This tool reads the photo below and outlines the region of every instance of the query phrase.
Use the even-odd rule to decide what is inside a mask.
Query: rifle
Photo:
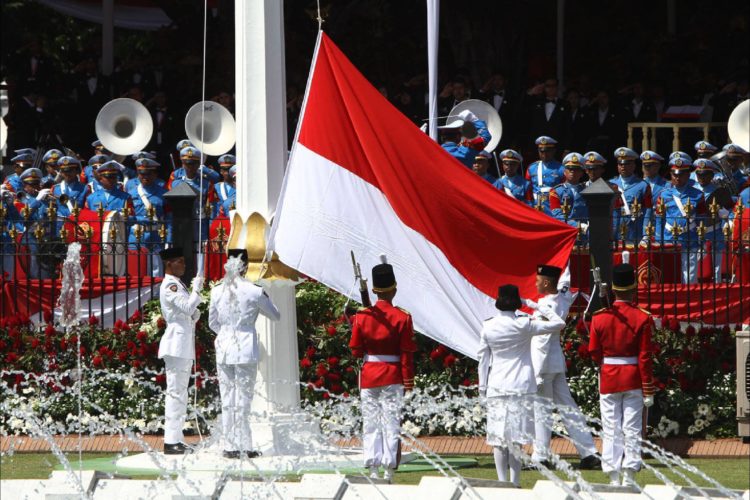
[[[598,289],[600,298],[602,302],[606,307],[610,307],[610,303],[609,296],[607,290],[608,285],[602,281],[600,268],[596,266],[593,254],[590,254],[591,267],[593,275],[595,288]],[[593,295],[593,289],[592,292]]]
[[[364,307],[368,307],[372,306],[369,294],[367,283],[367,279],[362,277],[360,265],[356,260],[353,251],[351,251],[351,256],[355,278],[355,279],[359,281],[359,287],[361,302]]]

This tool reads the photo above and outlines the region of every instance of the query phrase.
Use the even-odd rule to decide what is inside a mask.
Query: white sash
[[[226,184],[223,182],[219,184],[220,192],[222,198],[221,200],[222,202],[226,200],[228,197],[228,195],[226,191]]]
[[[150,210],[152,208],[152,204],[148,198],[147,194],[144,189],[142,184],[137,185],[137,192],[146,210]]]
[[[514,196],[511,190],[511,189],[506,186],[504,186],[504,190],[507,195],[512,197]]]
[[[623,205],[622,209],[626,216],[630,216],[631,215],[631,211],[624,193],[624,187],[623,190],[619,192],[623,203]]]
[[[537,182],[539,187],[543,187],[543,170],[544,166],[543,162],[539,161],[537,171]]]
[[[687,216],[685,209],[680,197],[675,194],[673,194],[673,199],[679,210],[682,216]]]

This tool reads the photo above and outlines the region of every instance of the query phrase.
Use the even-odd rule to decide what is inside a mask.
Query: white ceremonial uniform
[[[192,362],[195,358],[195,337],[194,333],[195,323],[200,317],[198,307],[201,302],[201,296],[196,292],[189,292],[180,279],[167,273],[160,286],[160,300],[162,315],[167,324],[165,332],[160,341],[158,357],[164,359],[167,385],[165,399],[165,425],[164,444],[175,444],[183,442],[184,437],[182,431],[185,421],[188,397],[188,386]]]
[[[530,397],[537,391],[531,357],[531,342],[534,336],[547,335],[560,330],[565,324],[552,308],[540,304],[540,316],[517,315],[516,311],[502,311],[496,316],[484,322],[480,337],[480,348],[478,353],[480,394],[486,392],[488,409],[487,426],[487,444],[494,446],[506,446],[510,443],[523,444],[530,442],[532,434],[532,402]]]
[[[561,344],[560,333],[564,325],[552,334],[533,338],[532,343],[532,358],[538,390],[537,394],[552,401],[555,405],[568,407],[573,411],[566,411],[564,421],[568,432],[581,458],[597,453],[591,433],[587,430],[586,421],[580,414],[577,404],[572,396],[565,376],[566,366]],[[535,406],[535,438],[532,458],[539,461],[548,459],[552,430],[552,418],[547,406],[538,402]],[[564,319],[576,297],[569,290],[569,276],[567,271],[559,281],[557,294],[550,294],[538,299],[539,306],[545,305],[554,309],[557,315]]]
[[[262,288],[243,278],[238,278],[231,288],[237,303],[230,299],[230,294],[225,283],[221,283],[212,289],[209,310],[209,326],[217,335],[215,342],[217,368],[222,406],[222,426],[225,442],[224,451],[252,451],[252,440],[250,426],[250,411],[257,371],[258,353],[258,338],[255,325],[259,312],[275,321],[280,320],[280,313]]]

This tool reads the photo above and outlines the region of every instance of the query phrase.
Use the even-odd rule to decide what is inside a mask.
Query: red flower
[[[330,372],[326,374],[325,373],[326,378],[330,381],[333,382],[337,382],[341,380],[341,375],[337,373]]]
[[[572,341],[566,341],[564,345],[564,350],[565,352],[569,352],[572,350],[573,346],[573,345]]]
[[[316,388],[320,388],[324,385],[325,381],[324,378],[321,377],[314,382],[314,384]]]
[[[430,352],[430,359],[434,361],[438,360],[442,355],[439,349],[437,347]]]
[[[136,335],[136,339],[140,341],[141,342],[143,342],[147,340],[147,335],[145,331],[139,330]]]
[[[11,352],[6,355],[5,360],[8,363],[14,363],[18,360],[18,356],[16,353],[12,352]]]
[[[348,373],[350,373],[354,372],[354,367],[350,366],[346,367],[345,371]]]
[[[316,373],[317,375],[322,377],[328,373],[328,371],[326,367],[323,363],[319,363],[316,368]]]
[[[472,386],[471,385],[471,380],[467,378],[461,382],[461,386],[462,385],[466,387]]]
[[[44,319],[44,321],[48,323],[52,321],[52,311],[50,310],[51,309],[45,308],[43,315]]]
[[[115,325],[112,329],[112,333],[115,335],[119,335],[121,332],[120,328],[116,326]]]
[[[101,354],[106,355],[106,354],[108,351],[108,347],[106,346],[101,346],[98,348],[98,352]]]
[[[98,325],[99,321],[96,317],[95,315],[91,315],[88,321],[90,326],[94,326]]]
[[[129,340],[126,345],[127,345],[127,349],[130,350],[134,349],[136,346],[135,342],[131,340]]]
[[[584,338],[587,334],[587,329],[583,319],[579,319],[579,320],[576,325],[576,332],[578,336]]]
[[[128,321],[132,323],[135,323],[140,321],[142,317],[141,311],[140,310],[136,310],[131,316]]]
[[[131,329],[130,325],[127,323],[123,323],[122,327],[121,325],[121,330],[124,331],[130,331]]]
[[[117,357],[120,362],[124,362],[127,358],[127,353],[125,352],[120,352]]]
[[[312,363],[310,359],[306,357],[303,357],[300,361],[300,366],[303,368],[310,368],[312,365]]]
[[[139,368],[141,365],[141,361],[137,360],[133,360],[131,364],[133,368]]]
[[[331,391],[338,394],[339,393],[343,390],[343,388],[340,384],[336,383],[335,383],[331,385]]]
[[[157,326],[159,329],[163,329],[166,328],[166,322],[163,317],[159,317],[157,321]]]
[[[330,394],[327,392],[323,392],[322,394],[322,398],[327,400],[328,399],[330,398]]]
[[[202,388],[203,384],[203,379],[201,376],[197,376],[195,380],[195,385],[196,389],[198,389]]]
[[[312,347],[308,347],[306,351],[306,355],[308,358],[312,358],[316,352],[316,350],[315,348],[311,346]]]
[[[349,398],[350,396],[351,395],[347,392],[343,392],[342,396],[345,398]]]
[[[437,349],[441,355],[443,355],[447,354],[448,351],[446,347],[441,344],[439,344],[437,348]]]
[[[33,337],[30,344],[33,349],[35,349],[39,346],[40,342],[38,339],[34,338]]]
[[[82,357],[83,356],[85,355],[87,351],[85,346],[81,346],[79,351]]]
[[[335,356],[332,356],[327,359],[327,361],[330,367],[337,366],[339,363],[339,358]]]
[[[583,359],[587,359],[591,356],[590,355],[588,347],[585,343],[582,343],[578,348],[577,352],[578,352],[579,357]]]
[[[680,332],[680,325],[679,321],[675,318],[670,318],[668,324],[668,328],[674,332]]]
[[[164,385],[166,382],[166,375],[164,374],[157,374],[155,378],[155,382],[160,385]]]
[[[4,350],[7,346],[7,343],[3,340],[0,339],[0,350]]]
[[[48,323],[45,328],[45,336],[50,337],[54,335],[56,333],[55,330],[54,326],[50,323]]]
[[[123,323],[124,322],[120,319],[117,319],[115,322],[114,327],[119,329],[122,327]]]
[[[67,343],[66,339],[62,338],[60,341],[60,349],[62,350],[66,350],[68,346]]]
[[[20,385],[25,380],[24,376],[20,374],[16,374],[15,377],[15,385]]]
[[[329,325],[326,329],[327,332],[329,336],[333,336],[337,334],[337,330],[333,325]]]
[[[566,364],[566,368],[569,369],[571,368],[572,364],[571,360],[569,359],[568,358],[565,362]]]
[[[444,358],[443,363],[444,367],[448,368],[449,367],[453,365],[457,360],[456,356],[452,354],[449,354]]]
[[[97,355],[92,358],[93,365],[96,367],[101,367],[103,361],[101,356]]]

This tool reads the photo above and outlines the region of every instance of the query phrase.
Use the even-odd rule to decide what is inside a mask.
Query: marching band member
[[[581,193],[585,187],[581,181],[583,176],[582,157],[579,153],[572,152],[563,159],[565,182],[554,187],[549,193],[549,208],[552,216],[572,226],[577,227],[579,222],[586,228],[588,227],[588,207]]]
[[[696,182],[692,187],[703,192],[703,196],[707,211],[707,215],[704,225],[705,229],[704,240],[706,248],[703,258],[711,258],[711,279],[720,282],[722,277],[722,259],[724,255],[725,241],[723,229],[728,222],[733,205],[731,194],[727,188],[714,183],[714,178],[720,171],[719,167],[710,159],[700,158],[693,163],[695,168],[693,172],[696,178]],[[708,208],[715,202],[719,206],[715,220],[711,219]]]
[[[537,388],[531,356],[531,343],[534,336],[554,334],[564,327],[565,323],[554,310],[543,304],[538,305],[526,300],[526,305],[539,309],[539,315],[532,317],[516,314],[523,304],[516,285],[499,286],[496,308],[500,311],[498,315],[485,321],[480,334],[480,345],[478,353],[478,375],[480,396],[487,398],[487,444],[493,447],[496,468],[499,481],[510,481],[519,487],[521,462],[510,450],[511,446],[519,450],[521,445],[530,443],[533,433],[533,396]]]
[[[163,448],[164,454],[175,455],[190,453],[192,449],[184,443],[183,429],[186,416],[188,397],[188,386],[192,364],[195,359],[195,322],[201,317],[198,307],[202,301],[200,291],[203,286],[203,278],[197,275],[193,280],[190,292],[179,278],[185,273],[185,261],[182,249],[173,247],[159,252],[166,272],[161,284],[159,297],[163,319],[168,323],[159,344],[158,359],[164,359],[166,375],[164,440]]]
[[[42,163],[47,174],[43,176],[41,185],[44,187],[51,187],[57,183],[59,179],[59,173],[57,169],[57,164],[60,158],[64,156],[62,152],[56,149],[49,149],[42,158]]]
[[[212,218],[216,218],[224,207],[228,200],[236,198],[235,187],[234,181],[235,177],[231,172],[236,163],[236,159],[234,155],[226,154],[221,156],[218,160],[222,181],[215,184],[214,188],[217,201]],[[224,214],[228,217],[228,210]],[[234,171],[236,174],[236,167]]]
[[[393,305],[393,299],[397,291],[397,285],[392,265],[384,262],[372,268],[372,289],[379,299],[375,304],[358,312],[352,321],[352,336],[349,345],[355,357],[364,357],[364,363],[360,377],[363,425],[363,442],[365,465],[369,470],[370,477],[377,478],[380,465],[384,468],[384,478],[391,481],[398,465],[397,456],[404,391],[409,391],[413,388],[415,367],[413,358],[416,347],[411,314]]]
[[[119,176],[123,169],[121,164],[113,160],[111,160],[100,165],[96,171],[102,188],[91,193],[87,196],[85,204],[86,208],[96,211],[100,207],[106,211],[121,210],[127,206],[132,214],[133,210],[132,201],[130,195],[121,190],[118,181]]]
[[[21,174],[34,163],[35,151],[29,148],[15,150],[16,155],[10,160],[13,165],[14,173],[9,176],[4,180],[3,184],[6,190],[18,193],[24,191],[23,181],[21,179]]]
[[[442,141],[441,146],[449,153],[468,168],[472,169],[474,161],[479,152],[483,150],[491,140],[491,136],[486,123],[469,110],[463,110],[446,125],[438,127]],[[464,127],[466,123],[472,124],[476,132],[476,136],[471,139],[462,137]]]
[[[208,223],[213,213],[213,207],[215,203],[215,193],[213,187],[212,176],[208,173],[219,174],[204,166],[199,166],[201,154],[195,147],[186,147],[181,151],[180,155],[184,170],[182,175],[175,177],[168,186],[168,189],[173,189],[181,183],[187,183],[200,194],[195,200],[194,216],[197,223],[200,216],[202,207],[202,218],[199,225],[194,225],[195,241],[199,240],[203,241],[207,239],[208,231]],[[204,180],[201,182],[201,175]],[[198,229],[200,226],[200,233]]]
[[[51,188],[41,188],[42,173],[40,169],[31,167],[25,170],[20,176],[23,186],[22,194],[15,202],[17,210],[24,220],[25,231],[21,241],[28,246],[28,252],[29,256],[27,272],[28,277],[32,279],[42,279],[51,277],[53,271],[48,268],[45,261],[39,259],[39,245],[51,232],[47,217],[47,200],[51,191]],[[44,229],[44,234],[41,238],[37,238],[36,231],[40,227]]]
[[[140,182],[140,178],[137,173],[137,166],[136,166],[135,175],[128,179],[125,185],[124,191],[129,193],[138,186]],[[155,161],[156,160],[156,156],[149,152],[145,151],[141,151],[132,155],[131,158],[135,165],[141,159],[147,159]],[[158,177],[158,171],[153,183],[161,187],[165,187],[166,183],[163,179]],[[156,162],[157,168],[161,165]]]
[[[577,404],[571,394],[566,378],[566,365],[561,345],[560,334],[564,325],[548,334],[535,337],[531,342],[531,357],[537,384],[537,395],[557,405],[569,408],[575,411],[573,415],[566,414],[565,426],[581,458],[579,469],[596,469],[600,465],[591,433],[587,430],[585,418],[580,418]],[[537,266],[536,286],[538,292],[543,296],[537,301],[540,307],[545,306],[554,310],[556,315],[565,320],[575,297],[569,290],[570,276],[567,271],[561,279],[562,271],[559,267],[541,264]],[[550,468],[549,456],[552,428],[552,420],[548,409],[542,404],[535,404],[535,438],[532,459]]]
[[[532,205],[533,199],[532,183],[521,175],[520,170],[523,160],[522,156],[517,152],[511,149],[506,149],[500,153],[500,159],[503,169],[504,175],[493,184],[497,188],[502,190],[507,194],[528,205]]]
[[[526,171],[526,177],[532,184],[534,200],[535,205],[542,205],[544,213],[551,214],[550,203],[550,194],[553,188],[564,182],[564,166],[554,158],[557,142],[553,137],[541,136],[534,140],[538,150],[539,160],[531,164]]]
[[[608,182],[617,186],[620,199],[620,208],[613,213],[614,240],[620,240],[622,236],[621,229],[623,225],[628,229],[624,237],[625,242],[638,244],[641,240],[643,235],[644,221],[650,220],[650,214],[652,207],[652,195],[649,183],[641,179],[635,175],[636,161],[639,157],[637,153],[631,149],[624,147],[620,147],[613,153],[617,161],[618,176]],[[635,202],[641,207],[639,215],[632,214]]]
[[[135,224],[131,226],[129,233],[129,243],[131,248],[136,249],[144,247],[151,253],[161,250],[167,242],[171,240],[171,213],[163,198],[167,191],[164,187],[160,186],[157,181],[157,171],[160,165],[155,161],[148,158],[137,159],[135,163],[138,176],[138,184],[132,186],[128,194],[132,200]],[[152,276],[160,276],[164,272],[159,262],[149,257],[145,271]],[[167,228],[167,234],[166,241],[162,241],[159,230],[162,223]],[[142,232],[138,241],[137,232]]]
[[[483,150],[478,152],[472,165],[472,170],[483,179],[493,185],[498,179],[489,172],[490,161],[492,157],[492,154]]]
[[[600,366],[600,404],[603,430],[602,435],[602,470],[609,475],[612,484],[619,484],[619,473],[623,472],[622,484],[635,484],[634,474],[642,467],[640,440],[642,433],[642,419],[643,407],[650,407],[653,403],[654,389],[652,371],[653,366],[651,337],[654,326],[651,314],[633,304],[636,285],[634,268],[629,264],[619,264],[613,270],[612,287],[616,299],[612,306],[595,312],[591,322],[589,348],[592,357]]]
[[[280,313],[263,288],[244,278],[247,268],[248,258],[246,249],[230,249],[228,253],[229,259],[240,259],[243,264],[238,276],[229,283],[226,278],[212,289],[209,310],[209,326],[216,334],[215,344],[217,369],[220,389],[222,412],[222,429],[225,443],[223,454],[224,458],[238,458],[242,455],[252,458],[259,456],[260,452],[253,450],[250,424],[249,420],[259,357],[258,338],[255,325],[259,312],[273,321],[280,320]]]
[[[63,180],[52,188],[53,197],[57,198],[58,204],[57,212],[60,217],[64,218],[70,216],[75,207],[83,208],[88,193],[87,186],[79,181],[79,177],[81,170],[81,165],[79,160],[70,156],[64,156],[58,160],[58,167]],[[65,202],[59,201],[62,195],[68,198]]]
[[[103,164],[111,161],[111,157],[101,154],[96,154],[89,159],[83,173],[81,175],[81,182],[86,183],[89,193],[92,193],[101,189],[102,189],[101,184],[99,181],[97,170]]]
[[[662,190],[669,186],[666,179],[660,174],[660,170],[664,162],[664,158],[654,151],[646,150],[640,156],[643,176],[643,180],[648,183],[651,190],[652,201],[657,199]],[[648,220],[644,220],[644,224],[648,224]]]
[[[697,142],[694,146],[696,153],[697,158],[709,158],[715,154],[718,150],[718,148],[706,141],[702,140]]]

